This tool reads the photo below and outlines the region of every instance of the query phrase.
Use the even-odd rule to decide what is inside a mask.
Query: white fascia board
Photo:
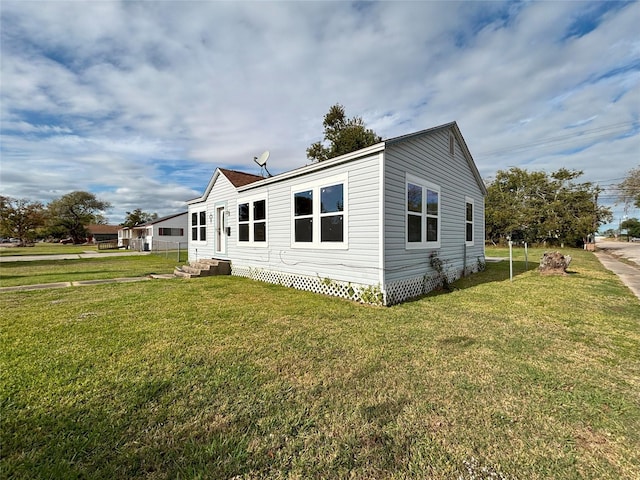
[[[201,203],[206,201],[210,192],[218,177],[222,174],[218,168],[216,168],[204,192],[202,196],[187,201],[186,204],[191,205]]]

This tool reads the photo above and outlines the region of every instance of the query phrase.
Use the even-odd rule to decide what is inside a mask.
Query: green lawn
[[[21,261],[0,263],[0,287],[6,287],[20,285],[27,285],[113,278],[146,276],[152,273],[172,273],[175,266],[179,264],[176,260],[157,255],[135,256],[128,256],[122,257],[105,255],[105,257],[86,259]]]
[[[488,263],[486,271],[459,281],[453,293],[437,293],[390,308],[374,307],[235,277],[167,280],[0,294],[0,439],[0,473],[3,478],[87,478],[110,479],[237,478],[469,479],[474,478],[561,479],[637,479],[640,468],[640,302],[590,253],[576,250],[567,277],[541,277],[534,268],[542,251],[533,252],[528,272],[518,260],[513,283],[509,281],[508,262]]]

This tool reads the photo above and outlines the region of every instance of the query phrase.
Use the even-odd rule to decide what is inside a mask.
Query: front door
[[[216,222],[215,229],[216,227],[216,237],[215,235],[216,242],[215,249],[216,253],[220,254],[224,254],[226,251],[226,230],[224,210],[225,210],[224,206],[220,206],[215,208],[216,212],[215,216]]]

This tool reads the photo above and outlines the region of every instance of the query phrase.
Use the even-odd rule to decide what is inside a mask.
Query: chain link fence
[[[164,256],[166,258],[172,258],[179,262],[185,262],[188,254],[187,249],[188,245],[187,242],[164,241],[155,239],[150,242],[144,238],[131,239],[129,248],[133,250],[151,252],[152,254]]]

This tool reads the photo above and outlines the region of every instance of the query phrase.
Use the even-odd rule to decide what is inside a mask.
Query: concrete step
[[[197,267],[199,266],[194,266],[194,264],[189,264],[191,265],[185,265],[181,267],[181,270],[194,276],[208,276],[214,274],[214,273],[210,267],[208,267],[204,269]]]
[[[192,274],[189,273],[182,270],[182,267],[175,267],[174,270],[174,276],[182,278],[192,278]]]
[[[200,261],[196,261],[198,262],[190,262],[189,266],[195,268],[202,270],[209,270],[213,267],[218,266],[211,263]]]
[[[215,274],[222,275],[231,275],[231,262],[227,260],[211,259],[202,259],[198,262],[212,265],[217,267],[217,273]]]
[[[190,262],[190,265],[177,266],[174,270],[174,275],[178,277],[189,278],[200,277],[214,275],[231,275],[231,265],[230,261],[213,259],[201,259],[195,262]]]

